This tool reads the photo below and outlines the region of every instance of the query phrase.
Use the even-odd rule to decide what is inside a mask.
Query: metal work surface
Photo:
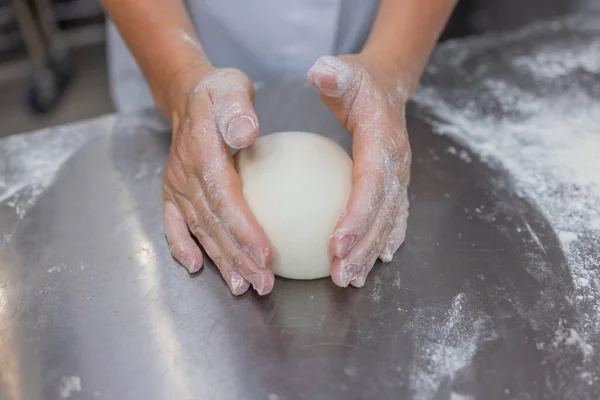
[[[330,280],[296,281],[277,279],[273,293],[262,298],[250,293],[235,299],[211,264],[192,277],[171,258],[161,225],[161,177],[171,138],[165,123],[151,113],[103,119],[0,141],[0,174],[33,178],[37,185],[25,185],[0,199],[0,399],[365,399],[434,398],[438,399],[555,398],[595,398],[600,389],[597,380],[589,384],[573,377],[585,372],[579,347],[540,345],[553,342],[557,325],[567,329],[580,318],[570,299],[574,283],[552,226],[530,203],[514,193],[509,175],[493,169],[447,137],[433,135],[431,127],[413,108],[408,117],[414,157],[409,228],[406,242],[390,264],[377,264],[363,289],[336,288]],[[306,84],[289,84],[258,90],[257,109],[263,134],[283,130],[306,130],[327,134],[348,148],[349,138]],[[41,157],[56,153],[56,163],[22,159],[35,148]],[[538,280],[534,269],[544,269],[548,280]],[[49,179],[43,173],[58,168]],[[70,146],[70,154],[58,149]]]

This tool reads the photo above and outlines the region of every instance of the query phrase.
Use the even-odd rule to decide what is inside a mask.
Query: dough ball
[[[281,132],[259,137],[252,146],[237,153],[235,159],[246,201],[268,237],[272,248],[273,256],[272,268],[275,274],[282,277],[296,279],[315,279],[329,276],[333,256],[329,249],[330,236],[346,206],[352,187],[352,160],[340,146],[328,138],[313,133],[297,132]]]

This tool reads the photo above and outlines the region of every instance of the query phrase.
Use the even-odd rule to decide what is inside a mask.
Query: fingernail
[[[351,282],[353,286],[359,288],[364,286],[365,284],[368,273],[369,272],[365,270],[360,272],[353,278]]]
[[[202,268],[203,264],[202,262],[194,262],[194,260],[190,257],[184,256],[184,258],[181,262],[191,275],[192,274],[196,273]]]
[[[234,119],[230,122],[225,135],[228,143],[231,147],[238,148],[242,146],[247,143],[248,137],[250,137],[255,130],[256,126],[254,122],[250,117],[246,116],[241,116]]]
[[[386,247],[381,253],[379,257],[380,258],[382,262],[387,263],[391,262],[393,258],[393,255],[390,244],[389,246],[388,244]]]
[[[242,290],[246,284],[246,282],[242,277],[241,275],[234,271],[232,271],[229,276],[229,284],[231,292],[236,295],[243,294]]]
[[[189,267],[189,272],[193,274],[199,272],[203,265],[203,263],[194,263],[192,262],[190,269]]]
[[[265,280],[263,275],[262,274],[250,273],[252,274],[248,274],[247,278],[252,285],[254,290],[260,295],[264,295],[265,289]]]
[[[348,286],[352,278],[351,276],[344,274],[346,273],[341,272],[338,281],[338,286],[343,287],[345,287],[344,288]]]
[[[336,255],[341,258],[345,256],[349,250],[353,247],[356,241],[356,237],[353,235],[347,235],[349,236],[345,236],[338,240],[336,249],[337,253]]]
[[[400,247],[404,242],[405,238],[405,229],[403,233],[388,243],[381,253],[379,258],[386,263],[391,262],[395,253],[397,252]]]
[[[347,287],[350,283],[354,276],[358,267],[355,265],[347,263],[342,260],[340,270],[338,282],[339,286],[343,287]]]

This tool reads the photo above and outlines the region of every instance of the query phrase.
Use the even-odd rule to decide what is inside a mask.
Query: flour
[[[600,43],[593,38],[600,33],[600,23],[592,18],[573,18],[560,23],[540,24],[516,33],[443,45],[435,54],[431,65],[427,70],[424,81],[414,100],[435,117],[434,128],[437,133],[451,136],[477,153],[485,162],[508,171],[519,194],[533,202],[551,224],[563,249],[575,289],[569,297],[581,317],[576,327],[557,326],[554,342],[538,348],[573,346],[579,349],[589,370],[585,372],[587,378],[597,380],[593,359],[600,351],[600,171]],[[541,46],[531,46],[524,37],[548,36]],[[529,225],[525,223],[525,229],[545,253],[542,243]],[[478,66],[485,50],[494,57]],[[463,348],[465,355],[469,355],[471,342],[467,341]],[[454,77],[450,89],[443,74]],[[567,31],[558,35],[554,31],[563,26]],[[459,155],[455,148],[449,148],[448,153]],[[451,65],[445,72],[439,65]],[[469,332],[474,341],[475,332]],[[543,275],[544,268],[536,272]]]
[[[495,339],[497,335],[490,327],[490,319],[482,313],[476,311],[469,303],[467,296],[463,293],[459,293],[454,299],[443,321],[430,321],[431,310],[425,309],[420,309],[417,316],[409,328],[414,332],[415,344],[415,359],[411,373],[411,387],[415,399],[432,399],[444,378],[452,381],[461,370],[469,365],[478,347],[481,342]]]
[[[81,378],[78,376],[66,376],[61,379],[61,384],[59,390],[60,397],[64,399],[70,398],[73,394],[73,392],[81,392],[82,388],[81,382]]]
[[[57,264],[47,269],[47,272],[50,274],[60,272],[67,269],[67,266],[64,264]]]
[[[147,163],[143,162],[139,165],[139,167],[137,171],[134,176],[135,179],[137,180],[141,180],[145,178],[149,174],[148,167]]]
[[[571,328],[572,329],[568,329],[566,335],[559,331],[557,331],[557,335],[553,344],[558,347],[562,341],[566,345],[579,347],[581,351],[585,358],[589,358],[592,354],[593,350],[593,347],[585,342],[575,330]]]
[[[560,52],[553,52],[551,46],[548,50],[541,49],[535,54],[516,58],[513,62],[515,66],[526,69],[537,77],[547,79],[555,79],[569,75],[573,70],[578,69],[587,72],[594,73],[600,70],[600,60],[597,56],[600,52],[600,42],[590,43],[588,50],[582,52],[580,48],[566,48]]]
[[[95,121],[94,126],[98,126],[97,131],[90,131],[90,123],[86,122],[46,129],[33,133],[8,137],[0,140],[0,207],[8,207],[13,208],[18,221],[23,219],[27,213],[37,202],[39,198],[53,182],[58,171],[68,158],[87,141],[94,137],[96,133],[110,131],[115,120],[113,116],[108,116]],[[9,241],[15,229],[14,225],[4,229],[0,234],[0,248]]]
[[[462,160],[467,163],[471,163],[472,161],[471,157],[470,156],[467,151],[463,150],[458,150],[453,146],[449,146],[446,150],[447,153],[457,156]]]

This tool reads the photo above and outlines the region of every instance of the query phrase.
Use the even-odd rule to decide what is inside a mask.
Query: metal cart
[[[82,30],[103,29],[103,14],[98,0],[0,0],[0,61],[7,63],[18,61],[27,56],[31,70],[31,78],[27,91],[27,101],[32,111],[39,113],[48,112],[59,102],[75,71],[70,52],[72,48],[77,46],[80,39],[74,40]],[[97,35],[95,40],[102,40],[103,34]]]

